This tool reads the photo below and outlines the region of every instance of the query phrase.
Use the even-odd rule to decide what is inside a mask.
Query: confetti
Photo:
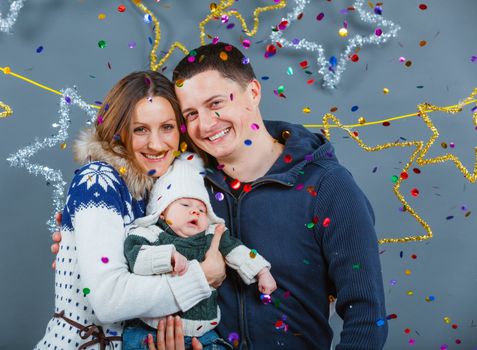
[[[98,19],[100,20],[104,20],[106,17],[107,16],[103,13],[99,13],[101,14],[98,14]]]
[[[428,8],[426,4],[420,4],[419,7],[420,10],[426,10]]]
[[[249,253],[250,258],[254,259],[256,257],[257,253],[258,252],[254,249],[251,249]]]
[[[102,40],[101,39],[98,43],[99,48],[106,48],[107,44],[106,41]]]
[[[104,264],[105,262],[105,264],[109,262],[109,258],[107,257],[102,257],[101,260]]]
[[[85,296],[89,294],[91,293],[89,292],[91,292],[89,288],[83,288],[83,292],[84,296]]]
[[[323,227],[328,227],[330,225],[331,221],[329,217],[326,217],[323,221]]]
[[[36,50],[37,53],[41,53],[43,51],[44,47],[43,46],[39,46]]]
[[[225,197],[223,193],[222,192],[218,192],[215,194],[215,198],[219,201],[225,200],[224,199]]]
[[[118,6],[117,10],[122,13],[126,11],[126,6],[122,4]]]
[[[241,186],[241,182],[238,180],[237,179],[233,180],[230,184],[231,188],[235,190],[238,190]]]
[[[252,144],[252,140],[248,139],[247,138],[244,142],[245,145],[247,146],[251,146]]]
[[[323,13],[319,13],[316,18],[318,21],[319,21],[323,20],[324,16],[324,13],[322,12]]]
[[[260,297],[261,302],[266,305],[271,303],[272,299],[271,301],[271,296],[268,294],[261,294]]]

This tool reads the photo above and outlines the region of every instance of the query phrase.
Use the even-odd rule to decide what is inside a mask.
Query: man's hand
[[[172,275],[177,275],[182,276],[187,271],[188,267],[188,261],[186,257],[179,253],[174,249],[174,252],[171,257],[171,262],[173,269]]]
[[[260,292],[264,294],[270,294],[276,290],[277,289],[277,285],[275,280],[271,274],[268,268],[264,268],[257,274],[258,282],[258,287]]]
[[[164,320],[160,320],[157,330],[157,342],[158,343],[154,344],[154,338],[150,333],[148,336],[148,350],[185,350],[182,322],[179,316],[171,317],[173,316],[168,316],[166,326],[164,326]],[[196,338],[192,338],[192,350],[202,350],[203,348],[200,342]]]
[[[219,224],[216,228],[211,244],[207,252],[206,252],[204,261],[200,263],[203,271],[205,275],[210,286],[217,288],[220,286],[225,279],[225,261],[218,248],[220,243],[221,238],[225,230],[225,225]]]
[[[56,231],[52,234],[52,239],[54,243],[51,246],[51,252],[56,255],[59,251],[59,242],[60,244],[62,238],[61,235],[60,230]],[[58,212],[55,216],[55,219],[58,227],[61,227],[62,214]],[[55,259],[52,264],[52,269],[56,269],[56,259]]]

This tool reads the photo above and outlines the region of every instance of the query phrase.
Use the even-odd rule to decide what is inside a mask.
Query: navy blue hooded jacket
[[[337,162],[332,145],[321,135],[313,134],[301,126],[282,122],[265,122],[267,130],[275,139],[280,140],[283,131],[289,131],[284,151],[266,175],[252,182],[252,190],[241,194],[238,200],[233,196],[222,172],[215,170],[209,171],[206,180],[213,208],[218,216],[224,218],[230,231],[246,245],[262,254],[272,265],[271,271],[279,287],[272,295],[272,301],[269,305],[261,301],[256,283],[246,287],[233,270],[227,270],[227,278],[219,290],[219,303],[223,317],[217,329],[223,338],[233,340],[236,332],[240,339],[240,349],[266,350],[271,349],[300,349],[330,350],[332,331],[328,323],[330,295],[337,297],[336,311],[345,322],[337,350],[382,349],[387,336],[387,327],[381,270],[372,207],[347,170]],[[219,201],[215,196],[220,191],[226,197]]]

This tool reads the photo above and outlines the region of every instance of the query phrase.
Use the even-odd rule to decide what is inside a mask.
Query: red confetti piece
[[[413,259],[417,259],[417,255],[416,254],[412,254],[411,257]]]
[[[406,328],[404,331],[405,334],[410,334],[411,330],[412,329]]]
[[[416,168],[413,168],[413,172],[417,174],[420,174],[421,173],[420,169]]]
[[[415,188],[411,190],[411,195],[415,197],[418,197],[419,195],[419,190],[416,188]]]
[[[401,172],[400,177],[404,180],[408,179],[408,175],[409,176],[407,172]]]
[[[329,226],[331,222],[330,217],[329,219],[328,217],[324,219],[323,222],[323,227],[327,227]]]
[[[386,121],[387,122],[383,122],[382,125],[388,127],[386,126],[390,126],[390,122]]]
[[[309,85],[313,84],[315,80],[313,79],[308,79],[307,82],[308,86]]]
[[[230,184],[231,188],[235,190],[238,190],[240,188],[241,184],[242,183],[238,180],[237,179],[233,180]]]
[[[118,11],[122,13],[126,11],[126,6],[122,4],[118,6]]]
[[[279,23],[278,28],[279,30],[283,30],[286,29],[286,28],[289,23],[288,21],[283,21]]]
[[[357,54],[353,54],[350,58],[352,62],[358,62],[359,60],[359,56]]]
[[[284,161],[285,163],[289,163],[292,162],[292,156],[288,154],[284,156]]]
[[[305,60],[299,63],[302,68],[304,69],[308,67],[308,63],[307,60]]]
[[[248,193],[249,192],[253,189],[252,188],[251,184],[245,184],[243,188],[243,191]]]
[[[426,10],[428,8],[426,4],[420,4],[419,7],[420,10]]]
[[[192,160],[194,156],[193,153],[191,156],[190,154],[187,158],[187,160]]]

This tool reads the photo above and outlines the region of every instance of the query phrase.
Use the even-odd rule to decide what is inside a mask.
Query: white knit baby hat
[[[135,224],[139,226],[148,226],[156,223],[160,215],[171,203],[180,198],[192,198],[200,200],[205,204],[210,224],[224,223],[223,219],[217,217],[211,206],[210,199],[204,183],[205,170],[202,159],[195,153],[185,152],[173,162],[166,173],[157,179],[151,191],[148,204],[146,210],[146,216],[135,221]]]

